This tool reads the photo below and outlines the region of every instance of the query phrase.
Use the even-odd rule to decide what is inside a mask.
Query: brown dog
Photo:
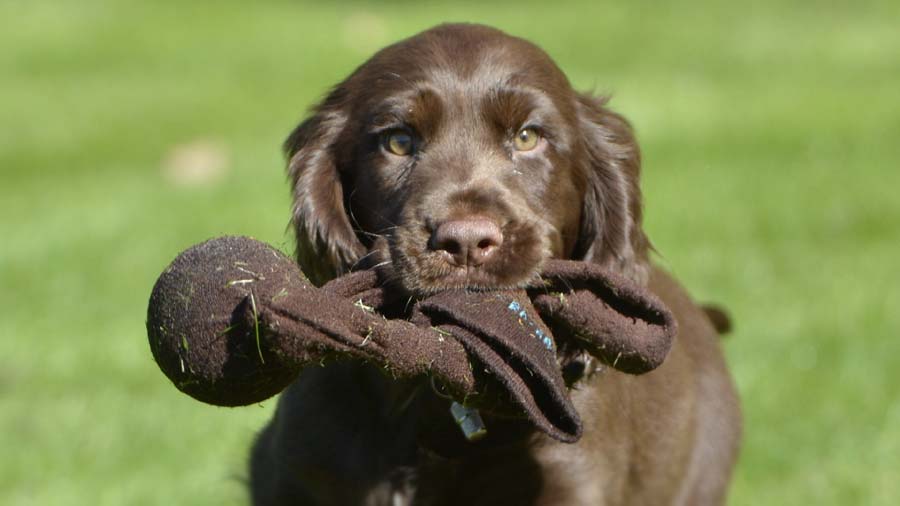
[[[417,382],[395,382],[366,365],[344,364],[308,369],[282,396],[274,419],[259,435],[251,459],[251,494],[256,505],[315,504],[420,505],[710,505],[724,502],[741,432],[738,402],[719,348],[717,332],[709,318],[670,277],[648,263],[649,243],[642,230],[638,148],[628,122],[605,107],[606,100],[574,92],[565,76],[544,52],[531,43],[480,25],[442,25],[383,49],[337,86],[287,140],[299,263],[318,283],[356,267],[376,268],[413,296],[459,287],[485,289],[522,286],[539,272],[543,260],[552,257],[592,260],[648,286],[676,315],[680,330],[670,355],[659,370],[633,377],[596,363],[586,353],[570,352],[561,361],[586,430],[577,444],[561,444],[529,428],[524,422],[484,414],[490,433],[500,434],[488,443],[466,443],[447,412],[448,402]]]

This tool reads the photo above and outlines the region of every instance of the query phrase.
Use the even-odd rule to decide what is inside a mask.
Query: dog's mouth
[[[496,291],[520,289],[538,286],[541,282],[540,272],[545,261],[553,257],[554,243],[561,241],[558,233],[536,224],[509,223],[502,228],[505,240],[491,261],[479,266],[456,265],[445,253],[428,248],[429,233],[426,227],[402,227],[395,229],[394,233],[381,235],[372,244],[370,254],[360,268],[375,268],[383,279],[400,287],[414,299],[421,299],[447,290]],[[560,342],[557,351],[557,361],[566,383],[570,387],[585,377],[595,373],[600,364],[575,343]]]
[[[385,278],[396,282],[412,295],[425,296],[448,290],[458,290],[485,291],[524,288],[537,280],[544,261],[552,256],[549,235],[536,223],[510,222],[502,227],[503,243],[495,246],[486,260],[477,262],[460,261],[459,256],[434,246],[433,234],[424,226],[398,228],[393,234],[380,238],[373,246],[381,250],[376,265]]]
[[[460,289],[474,291],[504,290],[524,287],[536,278],[540,265],[529,266],[525,265],[513,272],[499,272],[490,265],[482,266],[460,266],[447,262],[443,255],[431,253],[427,253],[420,256],[416,262],[417,271],[411,275],[416,278],[414,291],[425,294],[431,294],[446,290]]]

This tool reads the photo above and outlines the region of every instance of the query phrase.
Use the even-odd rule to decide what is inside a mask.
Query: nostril
[[[455,240],[451,238],[444,238],[446,239],[437,242],[435,249],[445,251],[451,254],[458,254],[464,251],[460,243]]]
[[[477,245],[478,248],[481,249],[485,250],[493,246],[495,246],[495,241],[489,238],[485,238],[480,241]]]

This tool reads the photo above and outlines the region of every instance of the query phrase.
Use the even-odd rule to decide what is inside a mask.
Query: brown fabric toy
[[[573,442],[581,436],[581,422],[569,398],[557,358],[558,339],[585,350],[613,367],[636,375],[653,369],[663,362],[677,329],[671,314],[658,299],[627,280],[604,271],[590,263],[558,260],[547,261],[539,283],[526,289],[497,291],[445,291],[414,302],[402,296],[399,291],[381,283],[373,270],[344,275],[319,288],[312,285],[292,260],[264,243],[245,237],[221,237],[191,247],[176,258],[157,280],[150,298],[147,321],[149,345],[160,368],[180,390],[201,401],[224,406],[252,405],[278,393],[294,380],[303,366],[351,358],[376,363],[396,379],[429,376],[461,404],[508,411],[511,406],[524,415],[539,429],[560,441]],[[498,390],[505,395],[484,395]]]

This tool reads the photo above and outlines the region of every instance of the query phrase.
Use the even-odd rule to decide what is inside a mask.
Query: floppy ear
[[[355,234],[345,207],[345,197],[336,155],[337,141],[347,122],[346,115],[323,104],[316,109],[316,114],[302,123],[293,131],[285,142],[284,149],[288,157],[288,173],[291,181],[293,201],[292,223],[297,239],[297,260],[306,275],[317,285],[346,272],[363,255],[364,247]]]
[[[646,281],[649,243],[641,227],[642,215],[642,204],[639,184],[640,154],[632,129],[626,119],[604,107],[609,97],[596,97],[586,94],[580,94],[577,101],[581,140],[583,151],[581,171],[587,185],[580,230],[574,257],[604,265],[642,284]]]

